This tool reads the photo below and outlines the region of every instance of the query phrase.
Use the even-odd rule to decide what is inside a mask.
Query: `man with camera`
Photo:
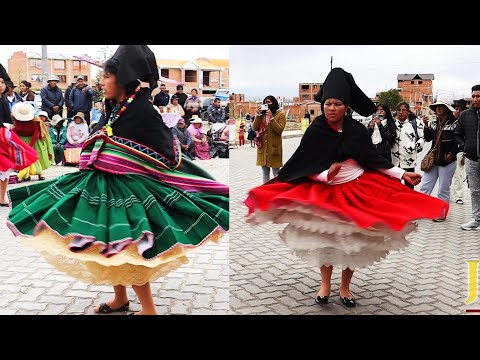
[[[92,108],[92,99],[94,92],[92,88],[86,84],[83,76],[78,76],[76,85],[73,88],[70,94],[70,102],[72,106],[72,111],[75,113],[81,112],[85,114],[85,120],[87,123],[87,125],[90,125],[90,112]]]

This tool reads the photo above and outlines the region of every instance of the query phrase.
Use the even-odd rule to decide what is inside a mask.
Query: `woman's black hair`
[[[391,111],[388,105],[386,104],[379,103],[376,107],[377,112],[379,107],[381,107],[385,111],[387,123],[386,122],[386,126],[388,129],[391,137],[383,140],[387,140],[387,141],[391,147],[394,145],[396,137],[396,127],[394,119]]]
[[[23,80],[22,79],[21,84],[24,84],[29,90],[32,86],[32,84],[26,80]]]
[[[277,100],[274,96],[270,95],[266,97],[265,97],[263,101],[264,105],[265,104],[267,99],[269,99],[272,103],[273,104],[269,105],[269,108],[272,114],[272,115],[276,115],[275,114],[279,108],[279,104]]]
[[[195,88],[194,87],[191,91],[191,92],[196,91],[198,95],[198,90]]]

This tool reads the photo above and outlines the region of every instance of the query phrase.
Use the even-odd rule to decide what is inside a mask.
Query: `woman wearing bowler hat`
[[[6,81],[10,81],[10,77],[1,63],[0,66],[0,207],[5,207],[9,206],[6,196],[6,193],[10,176],[14,171],[18,171],[29,166],[38,160],[37,152],[33,148],[26,144],[19,138],[17,134],[11,131],[12,125],[10,124],[11,116],[8,105],[4,100],[6,89]]]

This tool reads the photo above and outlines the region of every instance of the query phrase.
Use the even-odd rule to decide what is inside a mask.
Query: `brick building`
[[[404,100],[409,103],[409,104],[418,108],[426,107],[433,102],[433,87],[434,74],[401,74],[397,75],[398,89]]]
[[[312,101],[313,101],[315,96],[318,92],[323,84],[321,83],[300,83],[299,86],[299,97],[301,102]]]
[[[208,96],[214,94],[218,89],[225,88],[229,88],[229,59],[217,59],[199,58],[194,60],[162,59],[157,59],[157,64],[159,68],[159,72],[161,76],[178,82],[184,83],[184,92],[189,94],[192,88],[196,88],[199,92],[199,96]],[[170,94],[176,93],[176,85],[171,83],[165,82],[166,87]]]
[[[12,80],[17,86],[23,80],[28,80],[32,85],[32,90],[38,90],[42,88],[43,74],[41,53],[37,52],[28,52],[18,51],[13,53],[8,62],[8,72]],[[61,89],[65,89],[71,82],[75,78],[80,75],[84,76],[88,84],[92,84],[90,75],[91,73],[91,65],[74,57],[74,55],[68,54],[48,53],[48,71],[49,75],[54,75],[58,76],[60,80],[58,85]]]

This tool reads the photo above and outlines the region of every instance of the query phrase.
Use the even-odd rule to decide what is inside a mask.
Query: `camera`
[[[261,104],[261,109],[260,107],[261,111],[265,111],[268,110],[268,104]]]
[[[384,120],[384,115],[380,114],[373,114],[372,116],[372,120],[376,118],[377,116],[381,121]]]

